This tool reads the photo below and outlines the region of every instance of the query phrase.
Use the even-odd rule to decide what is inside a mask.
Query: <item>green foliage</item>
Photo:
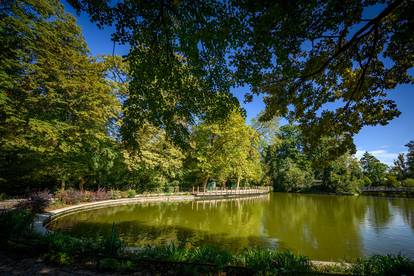
[[[213,264],[221,268],[233,262],[233,255],[227,251],[222,249],[209,246],[205,246],[201,247],[197,247],[190,249],[187,253],[187,257],[186,257],[189,262],[198,263],[202,263]]]
[[[7,194],[3,193],[0,193],[0,201],[3,201],[8,199],[8,198]]]
[[[35,215],[28,210],[22,209],[9,210],[11,211],[4,210],[0,211],[0,225],[3,225],[0,228],[0,235],[2,240],[9,239],[14,239],[19,238],[32,233],[32,222]]]
[[[75,182],[86,175],[93,181],[102,182],[101,174],[108,171],[112,166],[114,157],[113,148],[114,141],[107,134],[107,124],[117,117],[120,110],[120,105],[105,77],[106,67],[89,55],[88,49],[74,18],[64,12],[63,5],[55,0],[43,0],[39,1],[8,1],[0,18],[0,38],[2,42],[0,54],[0,90],[1,96],[0,137],[0,172],[6,183],[2,189],[15,192],[17,187],[21,191],[36,184],[45,185],[42,180],[47,179],[51,182],[60,182],[63,187],[68,181]]]
[[[408,148],[408,152],[406,156],[406,175],[409,177],[414,178],[414,141],[410,141],[406,146]]]
[[[391,171],[397,175],[397,179],[400,180],[402,180],[406,178],[407,170],[405,156],[403,153],[400,153],[397,158],[398,159],[394,160],[394,165],[391,169]]]
[[[169,141],[166,136],[165,131],[148,124],[144,124],[135,134],[137,144],[139,145],[138,150],[127,149],[123,150],[124,161],[127,168],[127,182],[129,186],[140,192],[147,191],[161,191],[169,186],[174,185],[174,181],[181,180],[183,173],[183,160],[185,156],[182,150]]]
[[[386,171],[388,166],[384,164],[379,161],[376,157],[371,154],[367,152],[365,152],[360,161],[363,171],[364,175],[368,177],[371,181],[371,185],[378,186],[383,184],[385,180]]]
[[[414,178],[410,178],[403,180],[403,186],[408,187],[414,187]]]
[[[403,182],[399,181],[397,176],[391,173],[387,173],[385,178],[385,182],[384,182],[386,186],[391,187],[400,187],[402,183]]]
[[[298,127],[293,125],[284,125],[279,130],[276,136],[274,143],[268,147],[265,158],[265,161],[269,168],[269,171],[272,183],[276,190],[283,191],[291,191],[293,192],[306,190],[312,185],[313,179],[313,173],[311,169],[311,164],[304,151],[302,135]]]
[[[137,194],[135,190],[131,189],[127,190],[127,197],[130,198],[134,198]]]
[[[55,232],[57,233],[49,233],[45,238],[47,242],[48,246],[48,257],[53,259],[56,255],[59,258],[60,255],[66,256],[70,256],[72,260],[80,257],[87,258],[93,256],[97,254],[102,251],[102,242],[92,239],[81,239],[75,238],[65,234]]]
[[[124,246],[121,240],[117,231],[115,223],[114,222],[112,226],[111,235],[109,236],[104,236],[101,243],[102,245],[102,253],[106,254],[108,256],[115,256],[119,255],[122,251]]]
[[[386,91],[400,84],[413,82],[407,70],[413,67],[413,56],[412,9],[414,4],[410,1],[352,1],[343,7],[333,0],[315,1],[276,2],[268,5],[258,5],[253,1],[174,1],[138,2],[130,0],[120,2],[83,0],[70,0],[71,5],[79,11],[86,11],[99,26],[108,25],[115,26],[114,40],[123,43],[130,42],[131,50],[128,56],[131,62],[133,96],[128,101],[127,123],[125,128],[133,128],[146,118],[156,126],[165,126],[171,135],[181,140],[187,129],[181,122],[192,123],[195,117],[213,110],[229,111],[231,104],[220,98],[220,94],[226,95],[232,85],[250,85],[252,92],[245,96],[247,101],[257,94],[264,94],[266,109],[263,119],[271,119],[277,114],[299,123],[308,144],[317,145],[322,137],[343,136],[334,146],[340,155],[354,149],[352,138],[365,125],[384,125],[400,114],[393,100],[389,99]],[[375,11],[369,19],[365,17],[367,9]],[[334,110],[326,107],[332,104],[338,107]],[[199,85],[201,89],[195,89],[194,84]]]
[[[190,157],[188,161],[191,173],[195,174],[206,188],[209,179],[214,179],[224,184],[229,180],[234,180],[239,187],[241,180],[251,181],[258,184],[262,176],[262,170],[260,162],[260,156],[257,149],[258,143],[258,135],[252,128],[246,125],[244,117],[237,111],[233,111],[226,120],[218,123],[213,123],[205,122],[196,127],[192,133]]]
[[[299,272],[303,272],[310,271],[311,264],[308,258],[300,255],[295,255],[288,251],[279,251],[267,249],[249,249],[244,251],[241,257],[244,261],[245,266],[257,272],[266,272],[270,273],[285,272],[294,271]]]
[[[322,173],[321,171],[322,177],[323,185],[326,190],[332,192],[346,193],[349,192],[358,192],[359,190],[364,184],[363,176],[362,171],[356,158],[353,157],[349,154],[344,154],[335,160],[329,162],[327,166],[323,168]]]
[[[123,272],[132,270],[136,265],[135,265],[133,261],[129,260],[122,260],[111,258],[105,258],[101,260],[100,259],[99,268],[108,271],[112,271]]]
[[[375,255],[365,259],[359,259],[356,264],[353,265],[351,271],[356,275],[410,275],[414,270],[414,264],[411,260],[406,257],[399,255],[394,256],[392,255],[380,256],[382,255]]]

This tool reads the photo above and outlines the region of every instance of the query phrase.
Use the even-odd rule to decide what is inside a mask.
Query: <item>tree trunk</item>
[[[64,191],[65,189],[65,180],[61,180],[61,190]]]
[[[240,183],[240,177],[238,177],[237,180],[237,191],[239,189]]]
[[[207,186],[209,178],[209,176],[207,176],[204,180],[203,185],[204,191],[206,191]]]
[[[86,182],[86,180],[82,177],[80,177],[79,187],[80,191],[83,191],[84,189],[84,185]]]

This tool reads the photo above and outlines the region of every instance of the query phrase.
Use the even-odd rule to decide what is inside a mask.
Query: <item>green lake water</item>
[[[49,225],[50,229],[69,233],[75,236],[90,236],[110,234],[114,222],[123,242],[130,246],[156,245],[174,243],[180,245],[214,245],[234,251],[239,251],[245,248],[259,247],[288,249],[308,256],[312,259],[323,260],[353,260],[358,257],[375,254],[400,253],[414,259],[414,199],[404,198],[361,197],[347,196],[272,193],[266,196],[220,201],[200,201],[149,203],[111,207],[71,214],[57,219]]]

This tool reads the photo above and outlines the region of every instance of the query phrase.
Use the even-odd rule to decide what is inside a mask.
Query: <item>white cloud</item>
[[[400,152],[390,152],[383,148],[387,148],[387,146],[383,146],[379,148],[381,149],[368,151],[369,153],[373,155],[377,158],[382,162],[390,166],[393,165],[394,160],[395,160]],[[362,156],[366,151],[367,150],[358,149],[355,155],[359,160]]]

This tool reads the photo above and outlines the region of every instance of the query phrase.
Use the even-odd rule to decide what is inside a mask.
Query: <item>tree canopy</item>
[[[366,125],[386,124],[400,114],[395,103],[387,97],[387,90],[394,88],[399,84],[412,83],[414,79],[407,72],[414,64],[413,2],[406,0],[384,1],[353,1],[339,2],[334,0],[296,1],[268,1],[260,2],[248,0],[236,1],[194,1],[190,0],[176,1],[115,1],[69,0],[73,7],[79,11],[86,11],[98,26],[114,25],[113,41],[131,44],[131,50],[127,57],[131,62],[131,98],[128,104],[130,112],[125,115],[132,121],[147,117],[157,126],[165,126],[170,137],[185,137],[189,126],[197,116],[205,116],[215,109],[214,117],[223,117],[232,109],[235,102],[229,92],[231,86],[248,84],[252,92],[246,96],[246,100],[251,100],[253,94],[265,94],[266,110],[261,120],[268,120],[275,116],[282,116],[298,122],[309,144],[316,145],[322,137],[338,137],[336,154],[355,149],[351,137]],[[195,84],[200,87],[195,94],[189,86],[188,79],[194,79],[190,86]],[[164,104],[165,93],[168,93],[169,104]],[[134,123],[127,123],[125,128],[134,127]],[[125,131],[126,138],[132,131]]]
[[[65,13],[61,4],[57,1],[38,1],[30,2],[18,1],[2,12],[0,23],[1,48],[0,53],[0,102],[1,110],[0,123],[1,167],[2,175],[21,185],[31,185],[34,179],[48,177],[59,180],[63,183],[69,179],[77,179],[81,176],[97,174],[101,167],[98,160],[90,157],[113,142],[107,135],[107,127],[110,120],[116,118],[120,109],[120,105],[105,77],[107,67],[90,56],[87,46],[73,17]],[[99,156],[111,158],[111,154],[107,151]]]

